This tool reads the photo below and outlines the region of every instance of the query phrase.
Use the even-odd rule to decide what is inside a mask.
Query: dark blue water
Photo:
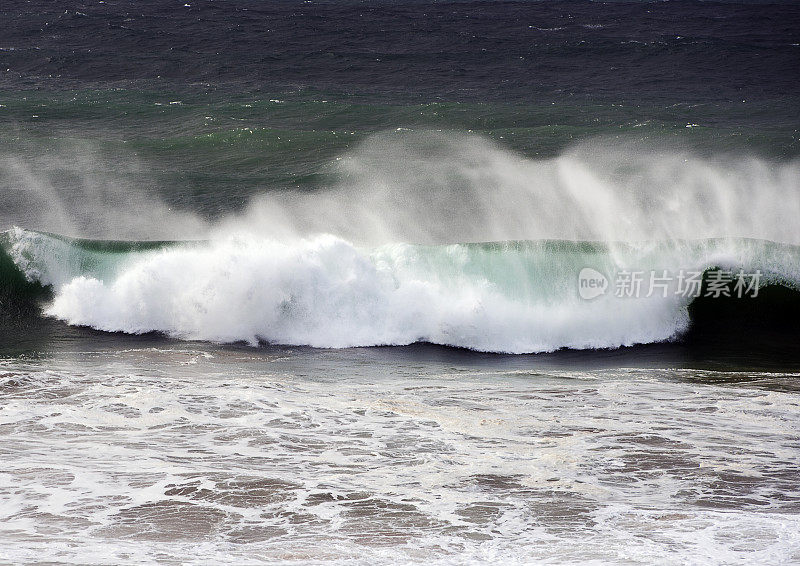
[[[477,2],[167,2],[148,0],[43,4],[12,1],[4,3],[0,88],[170,87],[255,92],[289,88],[314,89],[403,100],[524,101],[556,97],[600,97],[627,103],[651,101],[736,103],[783,99],[794,91],[800,77],[800,7],[792,4],[723,4],[711,2]],[[787,107],[784,118],[797,117],[797,106]]]

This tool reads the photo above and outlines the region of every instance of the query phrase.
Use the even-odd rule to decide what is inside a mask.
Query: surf
[[[676,150],[655,150],[598,139],[581,142],[551,159],[529,159],[478,135],[403,130],[376,134],[329,165],[333,185],[315,190],[265,190],[214,218],[172,209],[155,195],[111,183],[89,183],[70,198],[54,198],[53,187],[33,174],[18,177],[24,190],[18,206],[32,212],[31,221],[0,234],[3,312],[32,312],[76,326],[133,334],[157,332],[177,339],[300,345],[328,348],[429,343],[487,352],[534,353],[565,349],[602,349],[685,339],[722,311],[725,297],[705,300],[712,272],[758,274],[760,285],[782,289],[770,310],[795,311],[774,305],[793,304],[800,284],[798,169],[796,161],[774,162],[747,156],[704,157]],[[620,273],[668,274],[674,279],[665,294],[616,295]],[[686,271],[700,275],[704,286],[699,295],[678,294],[675,278]],[[581,294],[580,279],[585,269],[606,281],[601,294]],[[764,304],[764,295],[732,302],[733,314]],[[74,238],[63,234],[90,235],[97,239]]]
[[[707,275],[712,270],[760,272],[762,289],[780,287],[782,309],[796,308],[800,279],[800,247],[762,240],[734,238],[618,244],[561,240],[534,240],[428,245],[400,243],[364,247],[331,235],[279,240],[244,234],[205,241],[168,241],[150,242],[85,240],[14,228],[0,235],[3,309],[8,310],[35,303],[41,315],[105,331],[135,334],[158,332],[178,339],[257,344],[269,343],[334,348],[406,344],[426,342],[487,352],[534,353],[564,349],[604,349],[682,339],[690,330],[719,316],[724,302],[706,296],[688,297],[671,292],[631,297],[617,296],[612,286],[614,274],[630,270],[675,272],[689,269]],[[578,276],[587,267],[608,276],[610,288],[600,297],[581,297]],[[733,312],[752,310],[753,298],[744,297],[734,303]]]

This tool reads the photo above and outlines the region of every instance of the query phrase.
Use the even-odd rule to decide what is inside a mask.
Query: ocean
[[[0,7],[0,463],[0,562],[11,564],[787,564],[800,562],[800,54],[800,6],[793,2],[431,1],[105,0],[47,3],[6,0]]]

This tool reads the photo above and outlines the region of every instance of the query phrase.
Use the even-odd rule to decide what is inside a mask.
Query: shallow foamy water
[[[215,347],[187,349],[170,347],[58,354],[46,359],[4,359],[0,365],[0,428],[3,465],[0,474],[0,560],[12,562],[127,563],[255,563],[263,561],[310,563],[486,562],[605,563],[779,563],[800,560],[800,432],[800,402],[795,375],[647,369],[574,371],[530,370],[396,355],[388,350],[257,350]]]

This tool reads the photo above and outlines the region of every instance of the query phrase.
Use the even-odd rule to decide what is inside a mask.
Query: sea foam
[[[600,296],[586,301],[579,292],[578,276],[587,265],[612,279],[618,270],[655,268],[703,270],[716,265],[764,270],[765,277],[797,282],[798,256],[794,247],[753,240],[713,240],[664,245],[618,246],[613,250],[602,244],[545,241],[435,246],[396,244],[364,249],[335,236],[322,236],[281,242],[248,235],[199,243],[176,244],[160,249],[100,254],[103,260],[83,261],[88,269],[65,278],[61,264],[63,253],[51,256],[40,253],[28,269],[43,282],[54,286],[54,298],[44,312],[72,324],[131,333],[158,331],[180,338],[257,344],[262,342],[330,347],[397,345],[422,341],[486,351],[518,353],[550,351],[561,348],[607,348],[666,340],[677,336],[687,328],[689,298],[675,293],[647,293],[646,285],[638,297],[620,297],[611,286]],[[45,250],[50,236],[18,230],[17,254],[30,245]]]
[[[643,290],[637,298],[614,296],[614,276],[624,270],[677,274],[682,270],[704,271],[716,267],[762,272],[765,280],[798,289],[800,280],[798,163],[771,163],[755,158],[705,158],[673,151],[647,152],[589,141],[551,160],[526,159],[479,137],[430,132],[382,133],[342,158],[337,186],[309,194],[282,191],[261,194],[243,211],[218,219],[199,241],[151,246],[83,241],[18,229],[6,233],[4,245],[29,280],[51,286],[54,295],[44,312],[72,324],[131,333],[156,331],[180,338],[229,342],[301,344],[322,347],[396,345],[422,341],[494,352],[539,352],[567,348],[608,348],[673,339],[688,329],[690,298],[671,291],[663,296]],[[577,277],[587,267],[608,278],[610,288],[600,296],[580,296]]]

